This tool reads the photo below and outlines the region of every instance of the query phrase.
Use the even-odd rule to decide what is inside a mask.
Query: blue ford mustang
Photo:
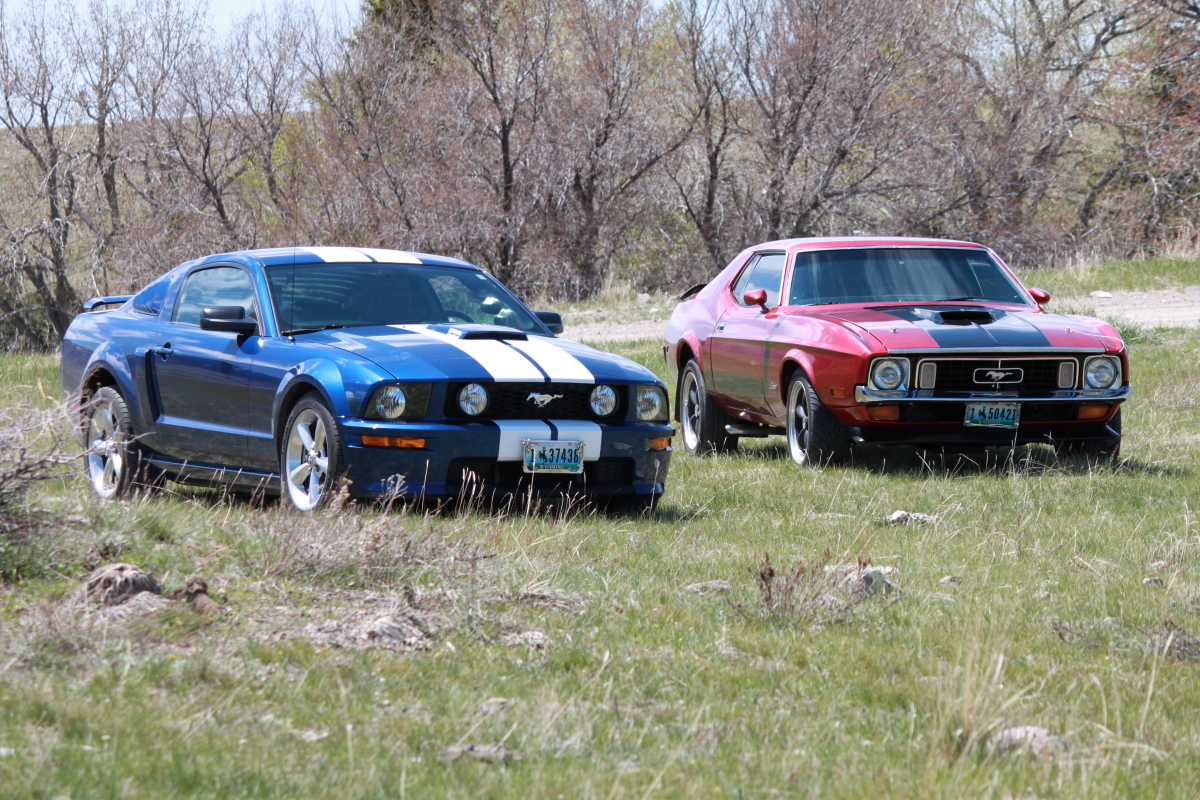
[[[477,492],[586,496],[624,510],[649,510],[661,495],[669,465],[671,428],[664,385],[649,370],[627,359],[554,337],[562,330],[561,317],[551,312],[532,312],[489,274],[458,259],[387,250],[315,247],[270,249],[215,255],[182,264],[131,297],[101,297],[89,301],[64,336],[61,366],[62,391],[78,408],[90,487],[103,498],[123,496],[142,480],[159,478],[281,495],[301,511],[314,508],[346,479],[354,497],[444,498]]]

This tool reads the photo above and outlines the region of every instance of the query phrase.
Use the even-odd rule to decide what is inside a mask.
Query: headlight
[[[399,385],[393,384],[378,387],[371,395],[363,408],[362,416],[366,419],[382,420],[417,419],[425,416],[432,385],[428,383],[415,383]]]
[[[407,396],[403,388],[399,386],[385,386],[376,391],[372,399],[370,410],[371,416],[386,419],[396,419],[403,415],[407,402]]]
[[[474,382],[463,387],[458,394],[458,403],[463,412],[469,416],[478,416],[486,409],[488,402],[488,395],[486,389],[481,385]]]
[[[637,419],[644,421],[661,420],[666,419],[666,401],[662,390],[656,386],[637,386],[635,396],[635,405]]]
[[[909,364],[908,359],[900,358],[883,358],[875,361],[871,367],[870,376],[870,382],[876,388],[889,391],[898,390],[905,390],[907,386],[909,370]]]
[[[594,414],[602,417],[610,415],[615,411],[618,403],[618,398],[616,393],[611,386],[604,385],[598,385],[592,391],[590,397],[590,407]]]
[[[1088,359],[1085,364],[1085,386],[1089,389],[1097,389],[1101,390],[1110,388],[1119,383],[1121,376],[1120,360],[1114,356],[1096,356]]]

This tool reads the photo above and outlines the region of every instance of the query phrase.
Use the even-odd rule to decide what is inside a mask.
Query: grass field
[[[216,491],[181,489],[123,504],[99,505],[75,478],[44,485],[31,500],[57,528],[28,549],[0,556],[23,566],[22,578],[0,586],[0,797],[469,797],[1156,798],[1196,796],[1200,760],[1200,438],[1195,377],[1200,331],[1131,331],[1133,398],[1125,410],[1124,462],[1116,469],[1056,463],[1047,447],[988,452],[987,457],[923,459],[909,450],[862,450],[849,467],[801,471],[786,458],[780,439],[746,444],[738,455],[698,460],[677,452],[665,501],[653,518],[608,518],[580,508],[528,513],[382,511],[354,507],[309,519],[233,502]],[[88,619],[70,601],[97,556],[140,564],[171,589],[200,573],[226,613],[207,617],[185,605],[106,625]],[[793,605],[764,606],[754,576],[765,553],[782,576],[799,562],[818,567],[869,558],[900,590],[834,609],[810,599],[826,588],[823,570]],[[436,634],[410,652],[365,647],[354,626],[404,604],[404,585],[416,588]],[[47,404],[58,391],[54,358],[1,356],[0,402],[7,406]],[[1043,755],[994,752],[997,732],[1021,724],[1046,727],[1066,744]],[[613,347],[661,372],[655,341]],[[898,509],[938,516],[935,524],[891,526],[881,519]],[[491,761],[446,750],[499,743]],[[1081,285],[1079,275],[1047,274],[1050,289]],[[690,592],[686,585],[727,580],[729,591]],[[1139,286],[1136,265],[1119,265],[1120,280]]]

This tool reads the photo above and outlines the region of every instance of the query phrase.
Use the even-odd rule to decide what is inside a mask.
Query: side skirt
[[[169,480],[188,485],[213,487],[222,486],[229,486],[250,491],[259,491],[276,496],[281,492],[280,475],[272,471],[247,468],[234,468],[221,465],[208,464],[174,459],[160,454],[145,457],[144,461],[164,471]]]

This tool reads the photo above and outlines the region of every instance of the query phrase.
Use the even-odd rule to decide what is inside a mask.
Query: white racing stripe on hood
[[[496,382],[545,382],[545,377],[530,360],[501,341],[492,339],[463,339],[431,330],[426,325],[393,325],[395,327],[423,334],[439,341],[456,347],[480,364]]]
[[[511,346],[532,358],[549,376],[553,382],[579,383],[595,383],[595,377],[586,366],[572,355],[550,341],[537,337],[530,337],[527,341],[510,340]]]
[[[403,251],[368,248],[355,248],[360,252],[369,256],[378,262],[387,263],[419,264],[423,263],[420,259],[410,253]]]
[[[500,440],[497,461],[523,461],[524,448],[523,443],[527,440],[551,440],[553,435],[550,426],[540,420],[495,420],[494,424],[500,429]],[[602,443],[602,428],[597,424],[589,421],[569,420],[551,420],[550,423],[558,428],[558,441],[582,441],[584,445],[584,461],[589,462],[599,460]]]
[[[329,263],[371,263],[372,259],[357,249],[345,247],[305,247],[300,249],[312,254]]]

